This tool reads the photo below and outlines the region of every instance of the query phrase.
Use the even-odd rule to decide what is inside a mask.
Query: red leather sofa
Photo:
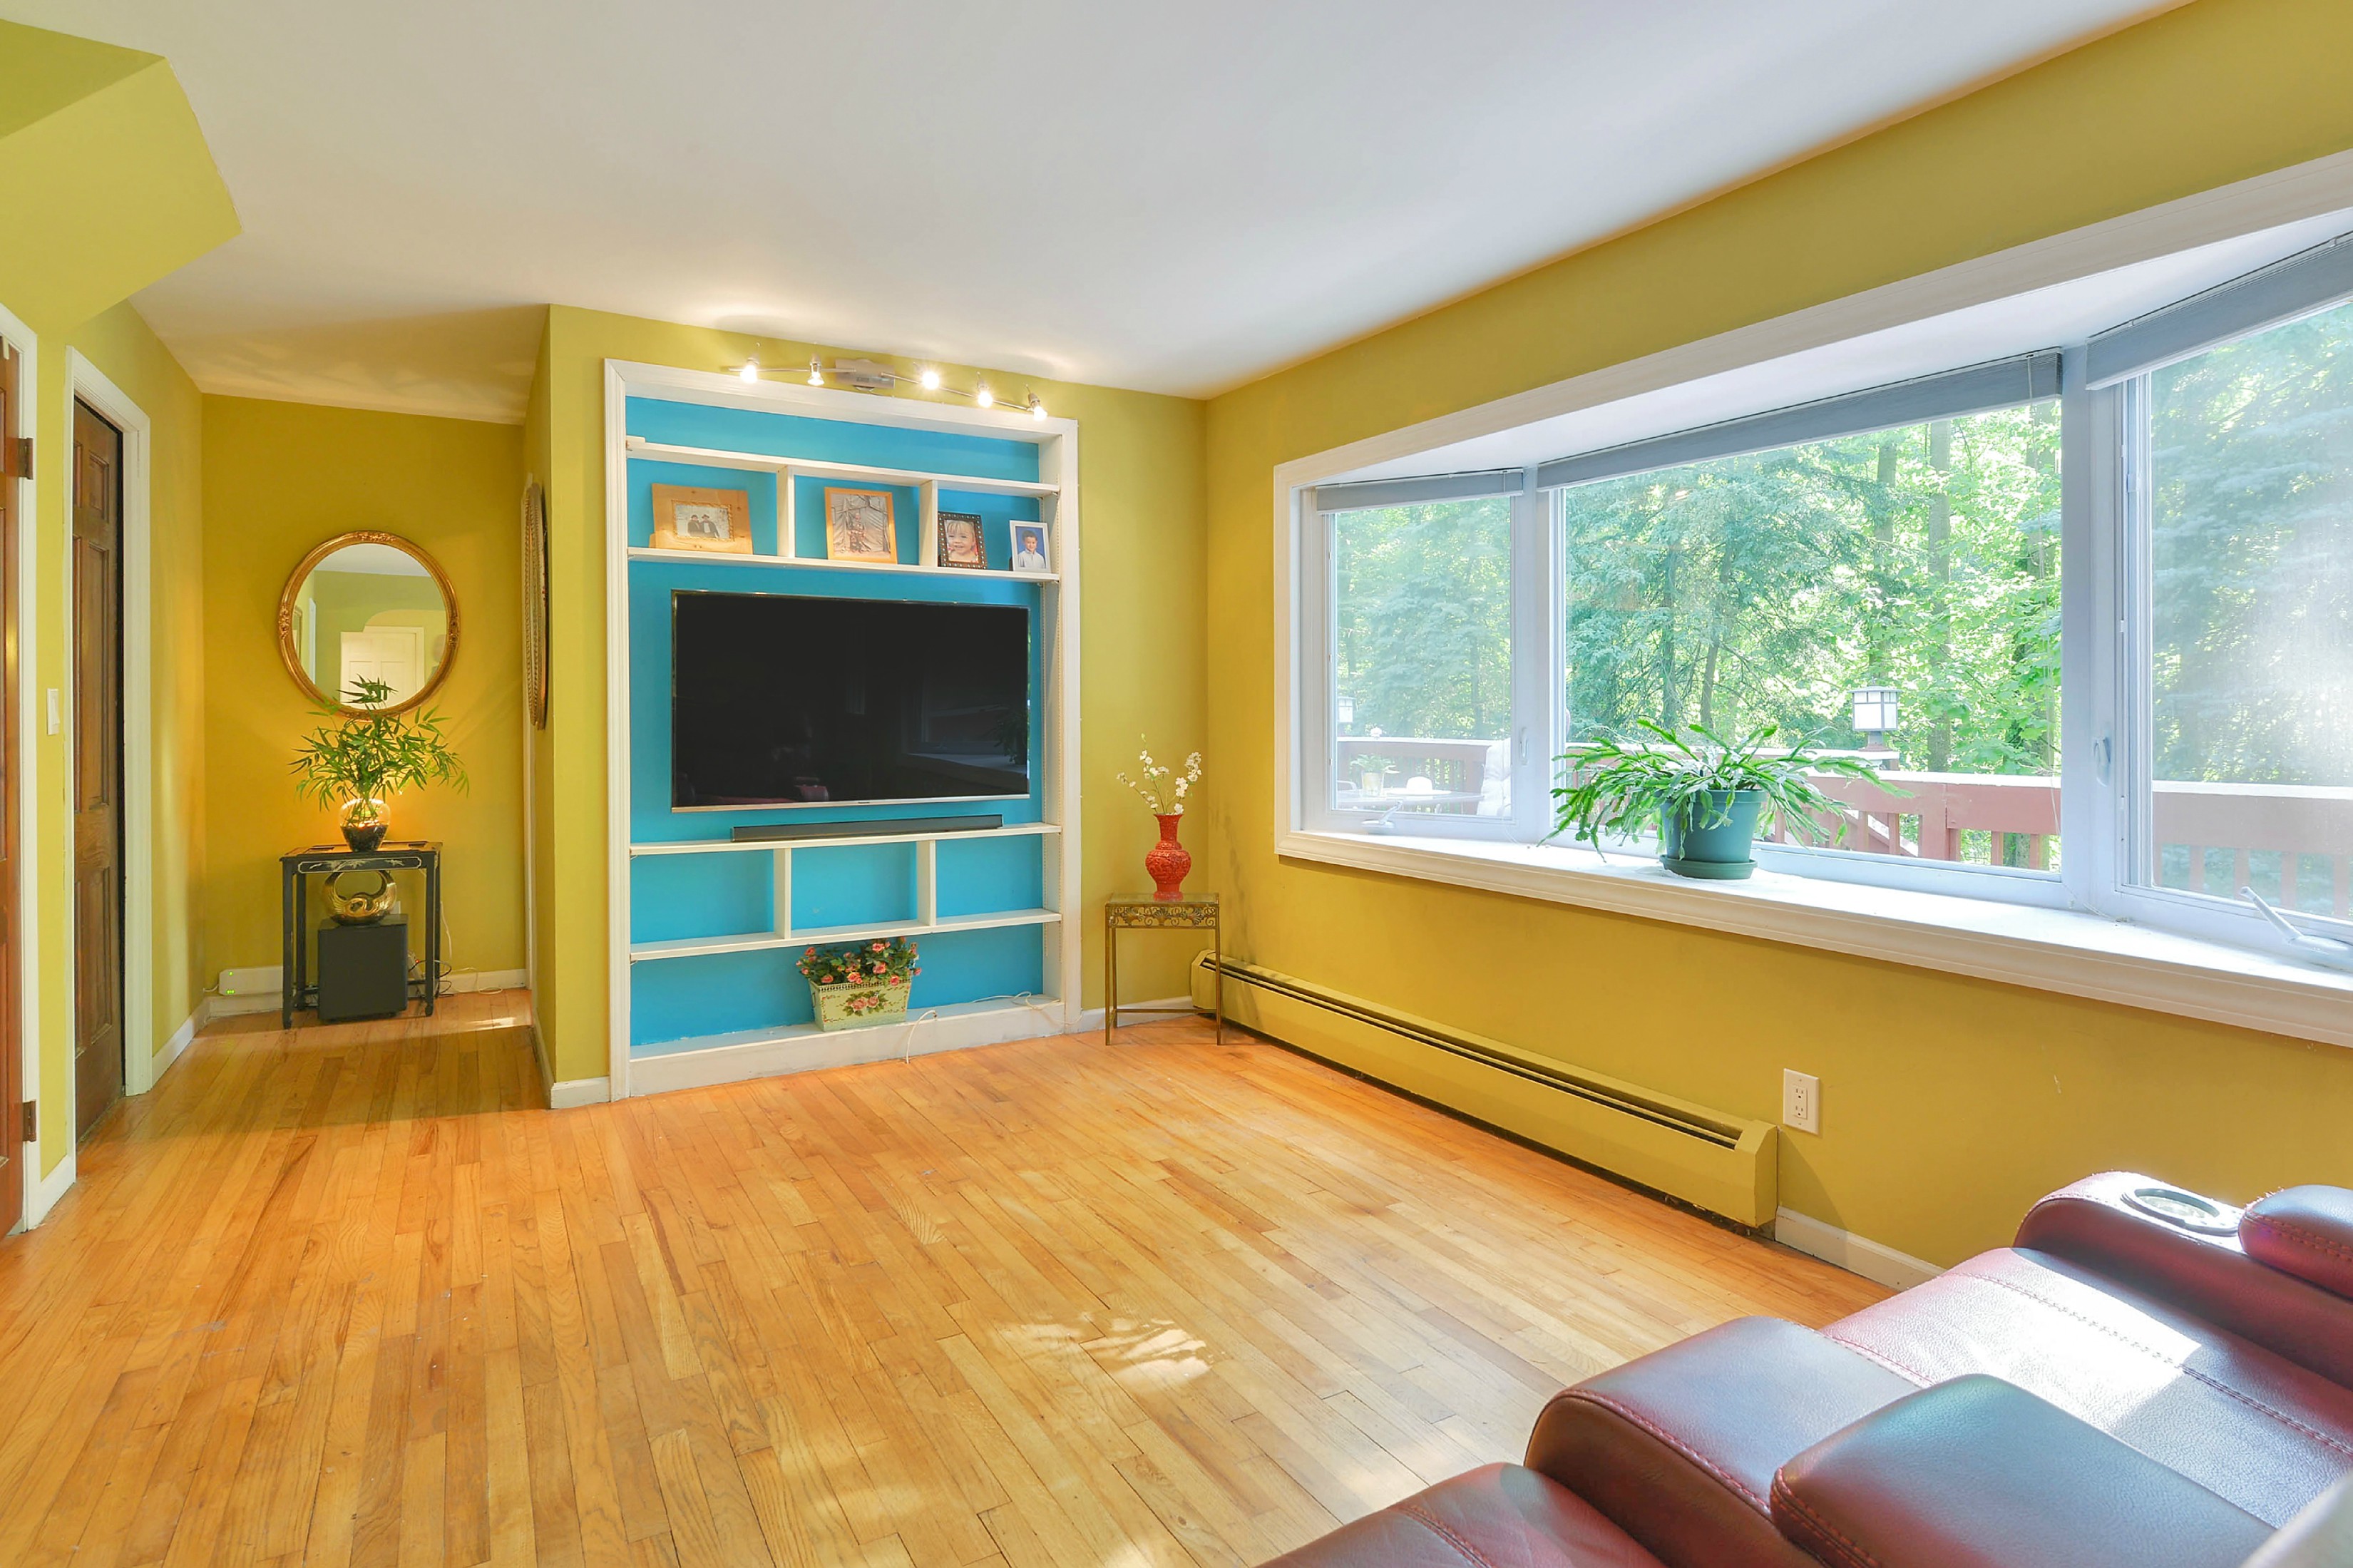
[[[2353,1190],[2293,1187],[2241,1210],[2125,1173],[2081,1181],[2033,1206],[2012,1243],[1818,1331],[1761,1317],[1727,1323],[1562,1391],[1539,1415],[1522,1466],[1493,1465],[1449,1480],[1276,1560],[1281,1568],[2353,1568]]]

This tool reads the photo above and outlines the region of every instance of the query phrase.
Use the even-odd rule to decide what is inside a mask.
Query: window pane
[[[1335,585],[1334,809],[1373,816],[1397,813],[1504,818],[1510,812],[1508,738],[1512,722],[1510,547],[1511,500],[1499,497],[1342,512],[1332,516]]]
[[[2152,374],[2148,382],[2151,798],[2145,801],[2150,861],[2142,875],[2153,883],[2229,899],[2248,885],[2275,902],[2317,914],[2347,914],[2347,853],[2353,848],[2353,306],[2252,336]]]
[[[1572,487],[1563,492],[1567,560],[1569,731],[1573,738],[1631,733],[1636,721],[1704,725],[1725,735],[1772,721],[1782,738],[1864,755],[1910,795],[1894,798],[1862,781],[1821,779],[1824,790],[1849,805],[1841,847],[1908,858],[2056,869],[2059,847],[2060,423],[2056,400]],[[1894,695],[1894,727],[1857,729],[1876,691]]]

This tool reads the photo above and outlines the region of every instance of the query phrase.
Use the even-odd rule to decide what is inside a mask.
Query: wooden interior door
[[[78,401],[75,406],[73,494],[73,583],[76,1037],[76,1137],[84,1137],[121,1095],[123,1084],[121,899],[121,533],[123,438],[119,430]]]
[[[21,364],[15,347],[0,341],[0,1233],[13,1229],[21,1218],[26,1186],[21,1106],[25,1100],[18,1002],[17,830],[18,766],[16,697],[17,666],[16,546],[19,519],[19,480],[27,476],[27,455],[17,437]]]

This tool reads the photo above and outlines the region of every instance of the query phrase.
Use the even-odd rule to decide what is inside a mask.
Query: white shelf
[[[944,567],[917,563],[880,563],[835,561],[827,558],[713,552],[631,546],[627,552],[629,560],[745,567],[797,567],[879,574],[908,574],[977,580],[994,579],[1025,583],[1056,584],[1060,578],[1054,573],[1025,573],[997,569]]]
[[[1059,824],[1036,822],[1007,825],[989,829],[944,830],[751,841],[712,840],[633,843],[628,847],[631,857],[690,854],[762,852],[859,846],[984,839],[1057,834],[1062,830]]]
[[[1071,1026],[1063,998],[1042,994],[1029,1002],[998,999],[915,1009],[906,1020],[824,1032],[812,1024],[759,1028],[632,1046],[628,1058],[638,1093],[703,1087],[756,1077],[887,1060],[1059,1034]]]
[[[1063,918],[1058,910],[1031,909],[920,920],[646,942],[630,943],[630,963],[902,937],[918,937],[949,932],[1058,923]]]
[[[838,463],[803,458],[669,445],[633,436],[626,439],[629,458],[847,480],[912,488],[929,483],[952,491],[1037,497],[1060,496],[1060,484]]]

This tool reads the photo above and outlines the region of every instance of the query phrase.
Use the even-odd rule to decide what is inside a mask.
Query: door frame
[[[18,642],[16,705],[18,776],[16,793],[18,850],[15,864],[17,1033],[22,1093],[39,1103],[44,1121],[55,1110],[42,1097],[39,1047],[39,879],[37,871],[38,836],[38,667],[35,585],[36,542],[39,528],[37,477],[20,480],[14,558]],[[38,338],[5,306],[0,306],[0,334],[18,352],[20,378],[16,426],[0,437],[21,437],[35,443],[34,475],[40,473],[37,411],[40,401]],[[73,1150],[67,1150],[57,1174],[63,1179],[45,1194],[38,1142],[16,1143],[23,1186],[22,1225],[26,1230],[40,1223],[64,1186],[73,1179]],[[0,1116],[16,1109],[0,1106]]]
[[[85,403],[123,433],[121,606],[121,633],[122,998],[123,1086],[125,1097],[145,1093],[154,1082],[153,942],[150,523],[152,426],[145,412],[77,350],[69,347],[65,415],[69,432],[75,401]],[[68,658],[75,645],[76,621],[71,563],[68,560],[60,590]],[[65,758],[74,757],[75,703],[61,690],[61,731]],[[73,921],[63,923],[62,973],[74,973]],[[69,810],[71,764],[64,769]],[[66,896],[73,898],[69,868]]]

